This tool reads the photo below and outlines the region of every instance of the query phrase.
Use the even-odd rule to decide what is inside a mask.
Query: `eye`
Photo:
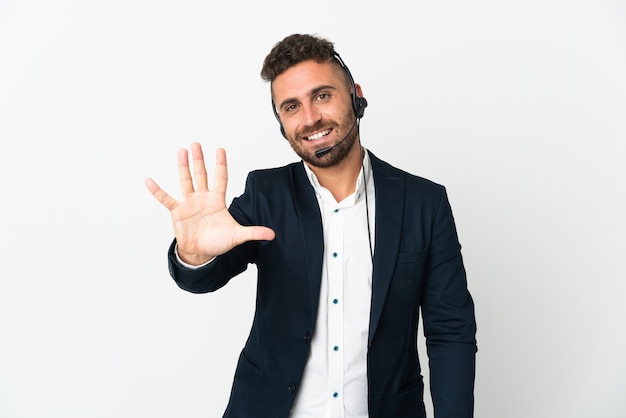
[[[294,103],[286,105],[286,106],[283,108],[285,112],[289,113],[293,113],[298,107],[298,105]]]
[[[324,92],[321,93],[316,96],[316,101],[320,101],[324,102],[329,100],[331,96],[330,93]]]

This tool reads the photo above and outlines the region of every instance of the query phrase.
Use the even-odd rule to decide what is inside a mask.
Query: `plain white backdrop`
[[[254,308],[255,272],[253,267],[215,294],[193,295],[178,289],[168,275],[165,254],[172,237],[169,215],[142,186],[149,175],[177,197],[176,152],[196,140],[204,145],[211,171],[215,147],[227,149],[230,173],[228,200],[241,193],[247,171],[295,161],[272,116],[268,86],[259,77],[262,61],[275,42],[294,32],[321,34],[333,41],[370,102],[360,129],[365,146],[396,166],[446,185],[455,214],[479,325],[476,388],[477,418],[616,418],[626,416],[626,218],[626,4],[618,0],[555,0],[406,2],[380,1],[257,2],[159,1],[0,0],[0,416],[9,418],[160,417],[219,417],[226,405],[236,360],[247,336]]]

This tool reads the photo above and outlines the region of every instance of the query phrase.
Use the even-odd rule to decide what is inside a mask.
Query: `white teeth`
[[[326,135],[330,132],[330,129],[315,134],[310,136],[306,137],[307,140],[312,141],[320,139]]]

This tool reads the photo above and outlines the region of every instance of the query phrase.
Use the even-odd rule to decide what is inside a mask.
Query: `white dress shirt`
[[[367,352],[372,282],[372,258],[374,238],[375,196],[369,156],[365,153],[362,171],[356,183],[355,192],[340,202],[336,202],[330,191],[320,185],[314,173],[305,165],[306,172],[317,196],[322,218],[324,238],[324,255],[317,317],[309,357],[289,418],[368,418]]]

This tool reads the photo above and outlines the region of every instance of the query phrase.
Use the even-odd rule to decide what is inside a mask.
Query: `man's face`
[[[358,133],[358,129],[351,129],[356,122],[349,89],[342,69],[331,63],[318,63],[314,61],[306,61],[289,68],[272,82],[273,99],[287,138],[294,151],[306,162],[317,167],[330,167],[342,161],[355,143]],[[343,138],[347,139],[322,157],[315,156],[315,151],[338,144]]]

